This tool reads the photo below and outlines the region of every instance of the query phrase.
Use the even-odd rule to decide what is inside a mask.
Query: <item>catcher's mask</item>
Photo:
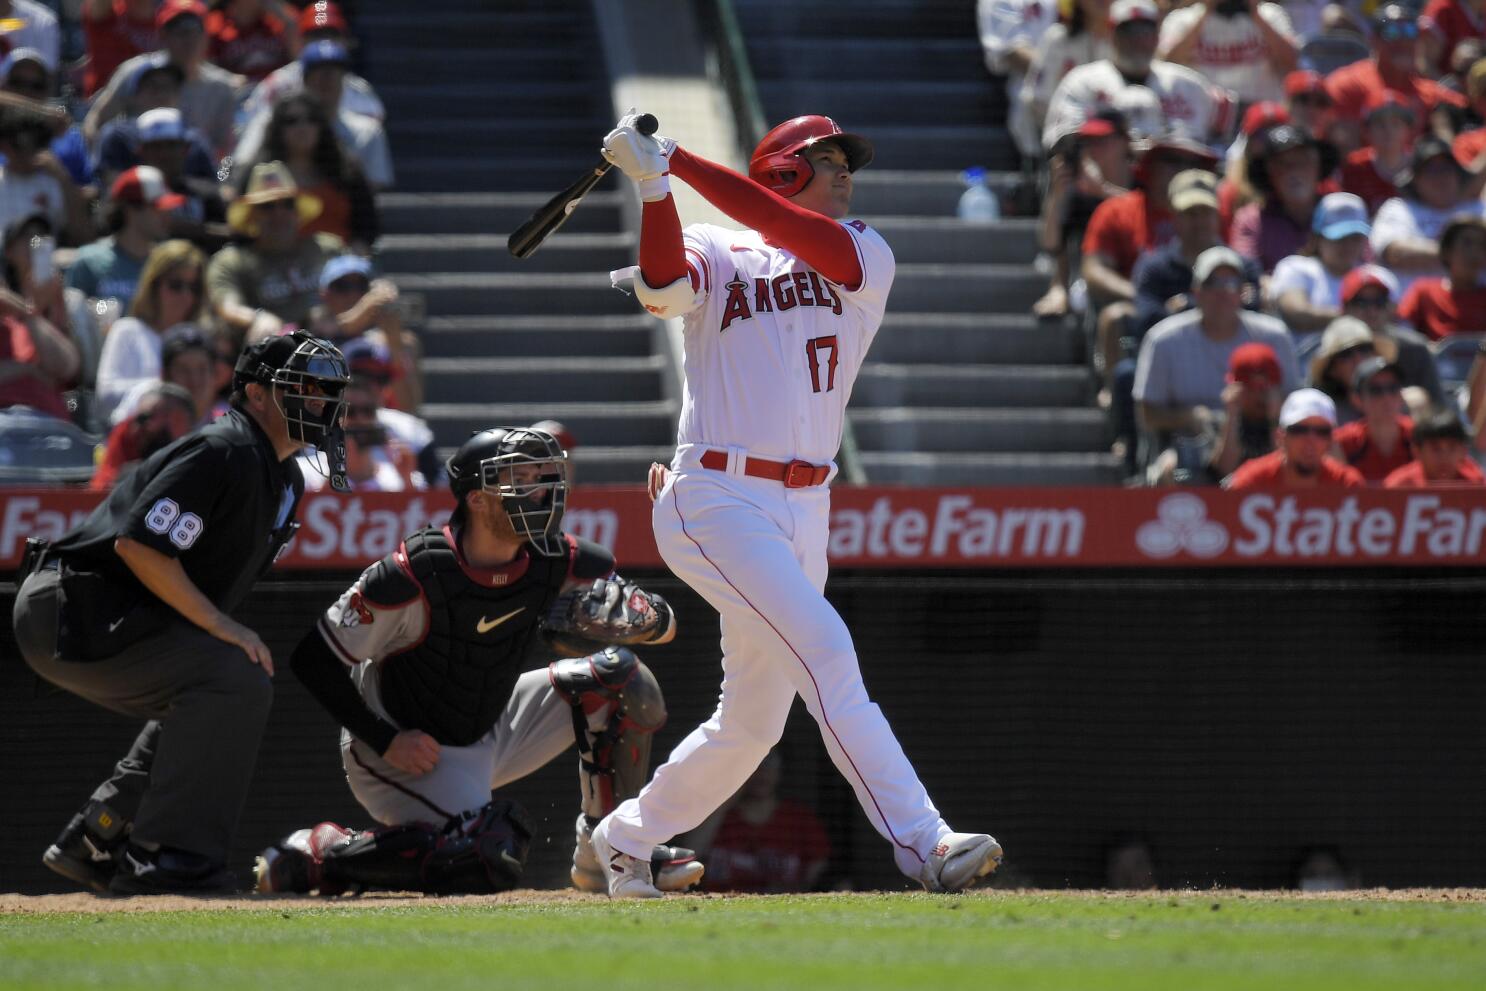
[[[315,446],[324,454],[328,463],[331,485],[340,491],[346,491],[344,439],[341,424],[345,407],[344,391],[350,379],[346,363],[340,351],[329,342],[300,329],[292,334],[269,338],[245,348],[234,369],[234,389],[244,390],[247,384],[255,382],[269,389],[276,407],[284,417],[289,437],[298,442]],[[318,413],[311,408],[312,401],[322,404]]]
[[[446,463],[451,489],[458,503],[454,518],[461,521],[466,510],[464,496],[478,489],[498,498],[514,529],[542,556],[556,556],[564,552],[561,524],[567,498],[567,454],[551,434],[530,428],[500,427],[474,433]],[[535,471],[517,471],[523,466],[534,466]]]

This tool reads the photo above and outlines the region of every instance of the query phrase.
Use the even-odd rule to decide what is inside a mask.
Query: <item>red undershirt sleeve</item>
[[[670,157],[671,173],[684,181],[734,220],[759,232],[770,241],[791,251],[826,278],[850,291],[860,287],[863,280],[861,263],[852,237],[842,225],[823,215],[799,207],[748,178],[725,167],[693,155],[678,147]]]
[[[663,200],[642,203],[642,222],[639,249],[639,262],[643,279],[652,288],[661,289],[688,275],[683,243],[682,229],[673,196],[668,194]],[[693,277],[694,289],[697,280]]]

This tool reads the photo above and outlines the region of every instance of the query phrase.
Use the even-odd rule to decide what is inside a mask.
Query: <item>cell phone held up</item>
[[[51,281],[55,274],[54,260],[55,240],[49,235],[35,235],[30,238],[29,246],[32,284],[39,286]]]

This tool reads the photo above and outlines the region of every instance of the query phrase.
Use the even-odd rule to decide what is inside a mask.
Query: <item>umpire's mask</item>
[[[347,365],[340,351],[328,341],[300,329],[292,334],[269,338],[246,348],[234,369],[234,388],[242,391],[249,382],[256,382],[270,389],[276,407],[284,417],[289,437],[298,442],[314,446],[325,455],[331,486],[338,491],[350,490],[345,475],[345,447],[342,422],[345,406],[344,391],[350,380]],[[317,401],[322,405],[318,413],[309,404]]]
[[[477,432],[459,448],[446,464],[451,488],[459,504],[454,519],[462,519],[465,495],[478,489],[497,496],[515,531],[543,556],[557,556],[563,552],[562,519],[567,499],[567,454],[551,434],[530,428],[504,427]]]

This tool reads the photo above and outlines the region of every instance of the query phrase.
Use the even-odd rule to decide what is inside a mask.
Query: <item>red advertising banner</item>
[[[834,566],[883,568],[1145,566],[1486,565],[1486,489],[1452,488],[1404,490],[1275,490],[1232,493],[1214,489],[1006,488],[911,488],[869,486],[833,488],[829,552]],[[284,569],[355,569],[393,550],[406,532],[447,518],[453,500],[447,493],[308,494],[300,509],[301,531],[279,566]],[[649,501],[641,488],[629,486],[579,486],[573,491],[564,529],[611,548],[624,568],[663,566],[651,533]],[[0,489],[0,569],[15,567],[26,536],[57,538],[98,504],[98,494],[58,489]]]

